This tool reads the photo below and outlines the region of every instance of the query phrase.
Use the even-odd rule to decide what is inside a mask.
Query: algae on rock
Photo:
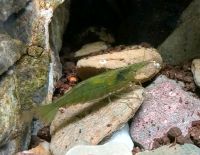
[[[53,89],[54,77],[60,78],[61,68],[56,70],[56,64],[61,63],[54,58],[58,55],[60,48],[53,48],[53,42],[57,47],[61,47],[62,39],[58,42],[49,36],[51,34],[55,34],[58,36],[51,36],[57,38],[62,38],[67,22],[64,23],[53,22],[52,20],[61,22],[67,20],[68,22],[68,17],[63,14],[68,11],[68,7],[67,7],[69,0],[50,0],[46,1],[40,0],[33,0],[28,3],[20,14],[13,16],[4,22],[2,27],[11,37],[21,41],[25,49],[26,50],[19,51],[23,53],[14,60],[12,64],[7,65],[7,69],[4,69],[4,74],[1,75],[0,80],[0,131],[0,154],[7,154],[12,155],[21,150],[27,149],[30,141],[31,116],[28,121],[24,121],[21,116],[22,112],[29,112],[29,111],[33,105],[38,105],[51,100]],[[11,55],[16,52],[16,48],[12,48]],[[58,13],[62,12],[63,16],[59,16],[59,14],[54,13],[57,9]],[[57,33],[53,33],[52,30],[56,32]]]
[[[30,56],[24,56],[10,72],[9,74],[1,79],[0,86],[1,86],[0,93],[0,104],[1,102],[0,111],[0,126],[3,128],[0,128],[0,146],[1,146],[7,143],[12,139],[18,137],[22,140],[21,143],[25,140],[19,137],[26,137],[27,132],[25,132],[30,125],[30,121],[26,122],[21,119],[21,115],[24,110],[30,110],[33,104],[37,104],[44,100],[44,97],[46,97],[47,93],[46,89],[42,89],[45,91],[43,92],[39,90],[46,85],[48,81],[48,75],[49,57],[47,52],[44,52],[39,58],[35,58]]]

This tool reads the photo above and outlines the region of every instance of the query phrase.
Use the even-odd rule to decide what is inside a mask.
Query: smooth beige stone
[[[149,79],[160,71],[162,64],[162,59],[156,49],[152,48],[146,48],[139,46],[132,46],[124,49],[120,51],[117,51],[113,50],[106,54],[96,55],[98,56],[92,56],[88,58],[84,58],[79,60],[77,63],[78,76],[82,79],[86,79],[87,78],[95,75],[106,70],[120,68],[120,67],[124,67],[130,64],[132,64],[144,61],[155,61],[156,65],[153,63],[150,64],[142,70],[142,74],[140,71],[140,76],[138,75],[136,79],[137,79],[141,81],[145,81],[149,80]]]
[[[194,59],[192,62],[191,69],[193,74],[194,80],[197,86],[198,85],[200,88],[200,59]]]
[[[111,97],[111,103],[106,99],[102,101],[93,103],[86,103],[82,105],[75,105],[63,110],[64,111],[58,113],[51,125],[51,134],[56,133],[52,137],[50,148],[54,155],[61,155],[71,148],[76,145],[83,144],[97,144],[107,136],[118,129],[124,124],[131,118],[133,117],[135,113],[142,103],[144,98],[143,93],[143,88],[139,87],[135,88],[136,87],[131,87],[117,97]]]

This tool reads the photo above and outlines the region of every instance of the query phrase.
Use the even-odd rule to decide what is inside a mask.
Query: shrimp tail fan
[[[47,104],[49,105],[45,105],[37,107],[34,108],[34,113],[35,117],[41,120],[46,124],[47,124],[51,123],[55,116],[59,108],[54,105],[56,104]]]

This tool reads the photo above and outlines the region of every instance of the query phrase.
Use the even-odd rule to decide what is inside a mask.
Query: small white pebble
[[[33,154],[33,152],[31,151],[24,151],[21,153],[26,154]]]
[[[169,96],[173,97],[176,96],[176,95],[177,94],[172,91],[170,91],[169,94]]]
[[[108,139],[106,143],[114,143],[112,142],[117,143],[122,143],[126,145],[129,149],[131,151],[133,149],[134,145],[129,133],[129,126],[127,122],[122,128],[115,132],[114,132],[110,138],[111,139]]]
[[[155,67],[157,68],[161,68],[161,65],[155,61],[153,61]]]
[[[107,60],[103,59],[98,61],[100,62],[99,63],[102,65],[106,64],[107,62]]]
[[[8,70],[7,74],[10,75],[12,75],[14,72],[12,69],[10,70]]]

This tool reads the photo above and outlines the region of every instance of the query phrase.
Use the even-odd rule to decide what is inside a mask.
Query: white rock
[[[131,152],[132,150],[134,145],[129,133],[129,126],[127,122],[121,129],[113,133],[111,137],[105,142],[108,143],[114,143],[112,142],[118,143],[122,143],[126,145],[129,149]]]
[[[200,59],[194,59],[192,62],[192,64],[191,69],[193,74],[194,80],[197,86],[198,85],[200,88]]]
[[[128,148],[126,145],[120,143],[116,143],[112,142],[114,143],[109,143],[102,145],[79,145],[74,147],[68,151],[65,155],[132,155],[132,153]]]

